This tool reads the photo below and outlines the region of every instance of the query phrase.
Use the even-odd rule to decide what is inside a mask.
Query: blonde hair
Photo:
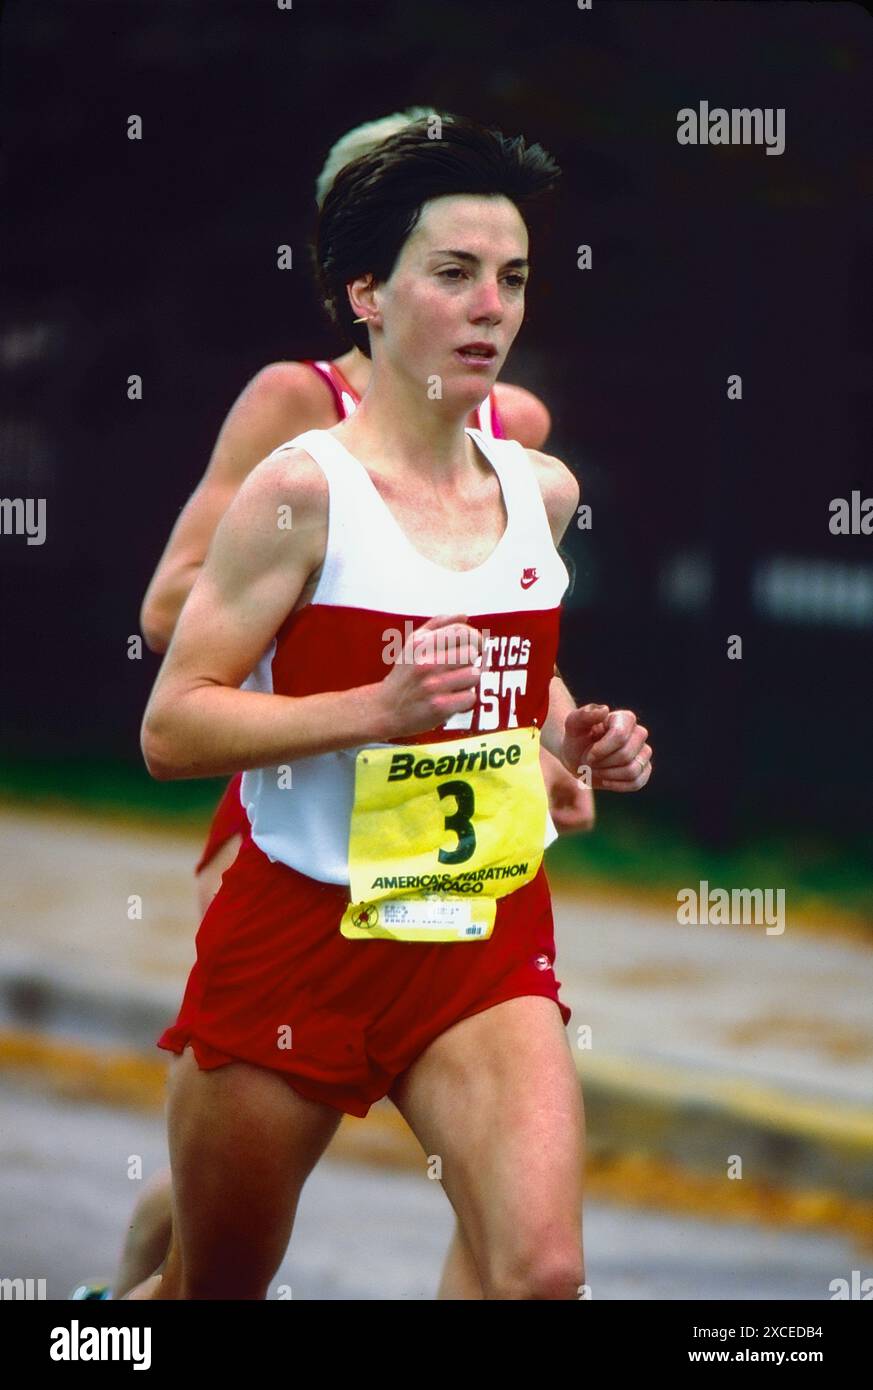
[[[437,112],[433,107],[413,106],[403,111],[364,123],[348,131],[337,140],[331,148],[316,182],[316,202],[320,209],[327,194],[340,170],[355,159],[368,153],[386,139],[402,130],[413,121],[436,116],[443,121],[452,121],[452,116]]]

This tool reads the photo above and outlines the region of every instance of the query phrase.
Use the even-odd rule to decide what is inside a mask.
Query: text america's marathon
[[[482,881],[514,877],[528,872],[528,862],[523,862],[505,866],[488,867],[455,875],[445,874],[440,875],[434,874],[387,876],[380,876],[371,882],[371,888],[393,889],[408,888],[429,888],[441,891],[479,891]]]

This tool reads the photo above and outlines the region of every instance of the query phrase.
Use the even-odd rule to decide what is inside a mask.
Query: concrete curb
[[[793,1096],[769,1087],[683,1068],[645,1063],[633,1058],[597,1058],[583,1054],[577,1065],[582,1084],[591,1153],[640,1153],[719,1180],[723,1190],[737,1187],[740,1178],[728,1178],[729,1167],[741,1167],[741,1180],[753,1179],[784,1193],[814,1192],[836,1202],[847,1201],[873,1212],[873,1116],[861,1108]]]

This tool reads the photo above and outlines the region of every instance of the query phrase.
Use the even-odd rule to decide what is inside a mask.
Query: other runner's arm
[[[542,400],[525,388],[502,382],[496,382],[494,388],[500,419],[507,437],[517,441],[527,448],[541,450],[549,434],[551,427],[550,413]]]
[[[278,362],[263,368],[245,387],[225,418],[204,476],[180,513],[143,600],[140,622],[147,645],[159,654],[167,651],[176,621],[204,561],[216,527],[245,478],[272,450],[304,429],[311,414],[310,395],[314,374],[300,363]]]

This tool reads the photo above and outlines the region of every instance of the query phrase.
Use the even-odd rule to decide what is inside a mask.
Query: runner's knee
[[[580,1286],[585,1282],[584,1262],[578,1242],[553,1243],[544,1238],[537,1242],[518,1247],[488,1260],[483,1282],[486,1298],[508,1300],[561,1300],[578,1299]]]

